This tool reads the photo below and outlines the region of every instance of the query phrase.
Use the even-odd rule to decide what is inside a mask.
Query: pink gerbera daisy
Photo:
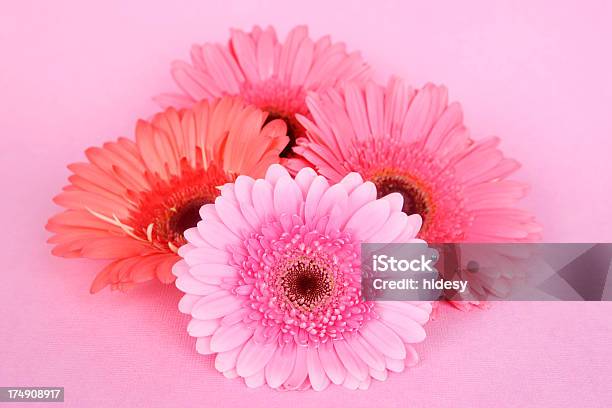
[[[197,339],[196,348],[201,354],[216,354],[214,366],[228,378],[242,377],[248,386],[254,387],[266,384],[273,388],[322,390],[331,383],[342,384],[349,388],[367,388],[372,378],[384,380],[390,371],[398,372],[416,363],[418,358],[412,344],[424,340],[425,333],[422,327],[431,313],[431,302],[366,302],[361,297],[360,246],[361,242],[414,242],[421,223],[418,215],[407,216],[402,210],[401,194],[391,194],[378,199],[374,184],[363,180],[357,173],[351,173],[333,185],[309,168],[302,169],[294,180],[283,166],[272,165],[262,180],[239,175],[234,183],[226,184],[214,204],[204,205],[200,211],[203,221],[185,233],[188,243],[178,251],[184,259],[175,265],[176,286],[186,293],[178,308],[192,317],[187,330]]]
[[[53,201],[67,209],[48,220],[47,229],[55,234],[48,241],[54,245],[53,254],[66,257],[82,257],[113,260],[98,274],[90,290],[95,293],[107,285],[120,289],[126,289],[135,284],[156,278],[165,283],[175,281],[170,269],[178,259],[177,249],[185,243],[183,231],[195,225],[200,218],[198,211],[203,204],[214,202],[219,193],[217,187],[235,179],[238,174],[261,176],[270,164],[278,162],[280,153],[288,142],[285,124],[281,121],[266,122],[266,113],[235,98],[229,97],[212,102],[202,102],[189,109],[178,111],[171,108],[155,116],[150,122],[139,121],[136,130],[136,142],[121,137],[117,142],[108,142],[101,148],[91,148],[85,151],[89,162],[70,164],[69,168],[73,173],[69,179],[70,183]]]
[[[409,214],[420,214],[424,222],[418,237],[434,243],[473,242],[527,242],[537,240],[541,229],[531,214],[514,206],[526,194],[527,185],[506,178],[520,167],[517,161],[506,158],[498,148],[499,139],[495,137],[473,142],[463,122],[462,110],[458,102],[448,104],[446,87],[429,84],[419,90],[412,89],[399,80],[391,79],[386,89],[371,82],[364,84],[347,84],[341,91],[331,90],[323,94],[308,96],[307,103],[313,119],[303,116],[297,117],[307,131],[307,137],[300,139],[294,151],[316,166],[319,172],[335,183],[347,174],[356,171],[376,185],[379,197],[396,191],[404,198],[403,211]]]
[[[232,30],[228,46],[217,44],[193,45],[191,52],[191,63],[176,61],[172,68],[172,75],[183,93],[162,95],[156,99],[163,106],[190,106],[197,101],[227,95],[239,95],[250,103],[269,113],[268,119],[283,119],[287,125],[290,142],[280,156],[287,158],[296,139],[304,135],[303,127],[295,120],[295,114],[308,115],[305,98],[308,91],[323,91],[345,80],[361,80],[369,76],[369,69],[357,52],[347,54],[344,43],[332,43],[328,35],[314,42],[309,36],[306,26],[299,26],[291,30],[285,42],[279,42],[274,29],[270,27],[264,30],[256,26],[250,33],[239,30]]]

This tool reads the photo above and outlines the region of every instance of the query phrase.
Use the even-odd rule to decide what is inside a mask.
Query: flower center
[[[371,180],[377,187],[377,197],[380,198],[392,193],[398,193],[402,195],[403,199],[403,204],[402,211],[409,215],[414,214],[419,214],[425,222],[430,211],[430,207],[427,196],[423,188],[409,178],[403,175],[390,173],[383,173],[372,177]]]
[[[251,310],[244,322],[261,328],[263,337],[270,341],[277,340],[282,343],[294,341],[301,345],[314,344],[342,339],[351,332],[357,330],[373,316],[373,303],[364,301],[361,295],[360,262],[360,244],[352,240],[350,234],[333,230],[325,235],[307,225],[298,217],[293,217],[291,225],[271,220],[262,227],[262,231],[253,231],[243,243],[243,249],[238,251],[231,261],[240,271],[241,278],[237,281],[235,291],[239,293]]]
[[[181,207],[176,210],[175,214],[171,216],[168,222],[170,230],[177,234],[183,234],[184,231],[190,228],[197,226],[197,224],[201,219],[199,212],[200,208],[205,204],[211,203],[211,200],[196,197],[182,205]]]
[[[312,259],[300,258],[289,262],[284,268],[285,272],[279,276],[279,285],[287,301],[296,308],[306,311],[310,311],[326,304],[333,294],[334,284],[333,274],[327,266]]]
[[[160,249],[176,252],[179,247],[186,243],[184,236],[185,230],[196,226],[201,219],[199,212],[200,208],[205,204],[213,203],[219,192],[216,187],[222,185],[231,179],[221,169],[214,165],[209,165],[207,169],[200,168],[193,168],[183,163],[180,176],[174,176],[169,179],[158,178],[151,181],[152,189],[141,194],[138,200],[139,204],[138,208],[132,212],[129,224],[137,234]]]

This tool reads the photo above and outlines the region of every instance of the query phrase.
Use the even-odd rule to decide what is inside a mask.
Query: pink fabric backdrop
[[[105,292],[94,297],[88,294],[89,283],[101,264],[88,261],[68,261],[51,257],[43,225],[56,208],[49,200],[66,183],[66,163],[82,159],[84,148],[121,135],[131,136],[136,117],[149,117],[156,109],[149,97],[158,92],[173,89],[168,70],[171,59],[187,57],[192,41],[226,41],[229,27],[249,28],[253,23],[274,24],[283,35],[296,23],[308,23],[314,36],[330,34],[362,52],[382,78],[394,72],[421,86],[427,79],[449,85],[451,98],[462,101],[467,122],[475,136],[502,135],[504,150],[525,164],[519,175],[534,186],[524,205],[534,211],[546,228],[546,241],[612,241],[611,136],[612,60],[609,50],[612,9],[607,1],[468,1],[456,2],[388,1],[356,2],[306,1],[295,4],[283,1],[196,1],[174,2],[109,0],[97,3],[61,0],[53,2],[18,1],[3,5],[0,15],[0,103],[2,210],[1,258],[4,264],[0,282],[0,386],[31,385],[66,386],[66,406],[206,406],[222,400],[229,406],[401,406],[489,407],[562,406],[600,407],[610,405],[612,372],[612,304],[582,303],[512,303],[468,314],[446,308],[442,318],[428,325],[429,339],[420,346],[422,365],[358,393],[334,387],[325,392],[280,393],[265,389],[249,390],[239,380],[226,380],[212,368],[211,359],[194,353],[194,341],[185,334],[187,319],[175,310],[179,294],[173,287],[147,286],[127,295]]]

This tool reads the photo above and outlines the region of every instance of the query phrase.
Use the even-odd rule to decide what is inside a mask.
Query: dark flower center
[[[196,226],[201,219],[199,212],[200,208],[205,204],[209,203],[210,201],[203,198],[196,198],[184,204],[179,208],[176,211],[169,219],[169,226],[172,231],[177,234],[183,234],[185,230]]]
[[[398,193],[402,195],[403,199],[403,204],[402,211],[409,215],[414,214],[419,214],[425,222],[430,209],[428,202],[427,197],[423,191],[418,185],[408,178],[402,175],[392,174],[383,174],[372,177],[371,180],[377,187],[377,197],[380,198],[392,193]]]
[[[181,164],[181,174],[168,179],[156,179],[151,189],[140,194],[138,208],[131,213],[129,224],[138,234],[158,248],[165,250],[169,249],[174,252],[186,242],[184,235],[185,230],[196,226],[201,219],[199,211],[203,204],[213,203],[220,192],[216,187],[234,179],[224,173],[221,168],[213,164],[209,164],[206,170],[202,167],[194,168],[188,165],[185,159]]]
[[[285,272],[280,278],[280,284],[287,299],[294,307],[306,310],[310,310],[325,303],[326,300],[331,297],[334,286],[334,281],[332,275],[327,268],[323,265],[318,264],[315,260],[301,259],[297,259],[286,266]]]

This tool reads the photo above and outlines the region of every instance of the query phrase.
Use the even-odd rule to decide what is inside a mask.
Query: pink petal
[[[308,38],[304,38],[299,47],[295,56],[295,59],[293,63],[293,67],[290,78],[290,86],[295,87],[303,85],[312,63],[314,48],[314,43]]]
[[[272,215],[274,207],[273,200],[273,186],[269,182],[259,179],[255,181],[252,192],[253,206],[260,220],[267,220]]]
[[[386,366],[388,370],[394,372],[399,373],[403,371],[405,367],[404,360],[405,359],[394,359],[387,357],[385,358],[386,362]]]
[[[303,384],[306,379],[308,374],[307,367],[306,356],[307,358],[307,346],[297,346],[296,351],[295,362],[291,373],[283,385],[283,387],[289,390],[297,389]]]
[[[354,390],[358,389],[360,382],[357,378],[349,373],[348,372],[343,384],[344,387],[349,389]]]
[[[163,93],[153,98],[154,101],[161,107],[165,109],[169,107],[174,107],[178,109],[189,108],[194,104],[195,100],[189,96],[184,95],[180,94],[170,93]]]
[[[278,77],[284,82],[288,84],[293,69],[293,65],[295,62],[295,55],[298,49],[299,43],[308,35],[306,26],[298,26],[291,30],[281,50],[278,72]]]
[[[363,390],[367,390],[369,387],[371,383],[371,377],[367,375],[366,379],[359,384],[358,389]]]
[[[206,247],[211,246],[204,240],[203,240],[198,229],[195,227],[187,229],[184,233],[185,239],[191,244],[198,247]]]
[[[239,323],[243,321],[245,316],[249,313],[248,309],[242,308],[235,311],[224,316],[221,320],[221,325],[226,326],[232,326]]]
[[[242,344],[237,347],[228,351],[220,352],[216,355],[214,364],[216,369],[220,372],[224,372],[229,371],[235,369],[237,360],[243,346]]]
[[[237,298],[233,295],[225,290],[220,291],[203,297],[199,297],[199,301],[194,305],[191,313],[194,318],[205,320],[219,318],[224,316],[242,307],[243,301]]]
[[[461,126],[463,121],[463,113],[460,104],[455,102],[449,105],[436,122],[429,136],[425,147],[434,152],[439,150],[443,145],[453,129],[458,126]]]
[[[405,364],[409,367],[413,367],[418,364],[419,360],[419,357],[415,349],[415,348],[410,345],[406,345],[407,355],[405,360]]]
[[[278,164],[272,164],[268,169],[265,176],[265,180],[272,184],[273,187],[279,179],[286,176],[290,176],[288,172],[282,165]]]
[[[313,169],[309,167],[305,167],[300,170],[295,177],[295,181],[299,187],[302,192],[302,196],[303,200],[305,200],[310,187],[312,183],[317,176],[317,173]]]
[[[332,342],[327,342],[319,347],[319,352],[321,363],[327,375],[334,384],[341,384],[344,382],[346,375],[346,369],[340,360],[333,346]]]
[[[268,385],[272,388],[278,388],[288,379],[290,374],[292,373],[296,357],[296,346],[294,342],[289,342],[277,348],[273,356],[265,368],[265,375]]]
[[[347,341],[356,354],[371,368],[381,371],[385,369],[385,362],[383,354],[370,345],[358,332]]]
[[[192,319],[187,326],[187,330],[190,336],[194,337],[198,337],[211,336],[220,325],[220,319],[202,320],[196,319]]]
[[[237,203],[231,201],[224,197],[217,197],[215,201],[215,208],[219,217],[226,226],[237,236],[242,237],[247,224]]]
[[[177,277],[179,277],[184,276],[189,274],[189,268],[185,260],[181,259],[181,260],[175,263],[172,269],[172,273]]]
[[[355,132],[356,138],[359,140],[366,140],[372,133],[370,129],[370,126],[366,111],[364,96],[359,85],[354,83],[349,83],[344,87],[346,104],[346,110],[351,121]]]
[[[385,223],[381,226],[380,230],[368,238],[368,242],[377,243],[384,243],[393,242],[404,230],[408,221],[408,217],[405,213],[401,212],[396,212],[391,214]]]
[[[305,221],[308,223],[313,221],[320,201],[323,195],[329,188],[329,184],[325,177],[317,176],[312,182],[307,194],[305,204]]]
[[[415,91],[402,81],[394,77],[389,80],[386,91],[384,114],[384,119],[383,117],[385,133],[398,134],[401,130],[401,125],[403,122],[408,108],[414,97]]]
[[[346,341],[342,340],[334,342],[334,348],[340,360],[348,372],[347,379],[350,377],[354,377],[359,381],[363,381],[367,377],[368,369],[365,363],[361,359],[353,350]]]
[[[275,66],[275,51],[276,39],[273,31],[265,31],[261,36],[257,42],[257,59],[259,76],[263,81],[269,78],[273,75]]]
[[[244,380],[246,385],[250,388],[256,388],[262,386],[265,382],[264,370],[263,369],[258,372],[252,375],[253,376],[245,377]]]
[[[348,194],[351,194],[354,190],[356,188],[362,185],[363,183],[363,179],[359,173],[355,172],[351,172],[343,178],[340,182],[340,183],[344,185],[346,189]]]
[[[242,78],[236,76],[237,67],[233,67],[233,60],[226,58],[225,59],[223,47],[207,44],[202,47],[202,55],[211,77],[212,81],[206,81],[218,84],[223,87],[224,93],[231,94],[239,93],[239,82]]]
[[[386,313],[393,313],[399,315],[398,317],[411,319],[421,324],[425,324],[429,319],[431,311],[431,307],[429,307],[429,311],[425,310],[417,305],[410,303],[412,302],[390,301],[383,302],[376,302],[376,311],[382,316]]]
[[[365,87],[365,94],[368,118],[373,136],[379,136],[384,134],[384,125],[383,121],[384,113],[383,99],[384,95],[381,87],[377,86],[374,82],[368,81]]]
[[[275,343],[272,342],[264,344],[256,343],[252,337],[245,345],[240,354],[236,366],[236,370],[239,375],[243,377],[248,377],[254,375],[263,370],[265,366],[272,357],[277,347]]]
[[[326,374],[321,362],[317,348],[309,347],[307,355],[307,366],[309,379],[312,387],[315,391],[320,391],[324,389],[329,385],[330,381]]]
[[[291,176],[282,176],[276,183],[274,187],[274,208],[277,216],[284,214],[291,215],[298,214],[301,204],[303,201],[302,194],[300,189]]]
[[[204,283],[213,284],[220,284],[224,279],[238,277],[238,272],[236,267],[226,264],[198,264],[190,268],[191,274],[197,279]]]
[[[322,196],[317,207],[316,213],[314,217],[314,221],[318,220],[327,215],[329,215],[334,207],[348,208],[348,196],[343,185],[337,184],[330,187]],[[347,216],[346,211],[344,214],[340,214],[343,218]]]
[[[384,321],[384,324],[391,328],[401,339],[405,343],[417,343],[422,341],[425,339],[426,335],[425,331],[421,325],[410,318],[409,316],[387,310],[383,310],[380,314]]]
[[[197,339],[196,344],[196,351],[201,354],[205,355],[214,354],[214,352],[210,347],[211,339],[210,335],[206,337],[201,337]]]
[[[379,381],[384,381],[387,379],[388,375],[388,371],[385,369],[381,371],[375,370],[372,368],[370,368],[369,373],[371,377]]]
[[[431,130],[436,120],[446,106],[447,98],[447,92],[445,87],[431,84],[427,84],[422,90],[418,92],[408,110],[402,129],[402,136],[406,142],[417,141],[427,136]]]
[[[232,35],[231,44],[241,68],[249,82],[259,82],[260,79],[257,65],[257,61],[255,45],[251,37],[242,31],[240,30],[232,30]]]
[[[231,369],[233,370],[228,370],[223,372],[224,377],[228,379],[234,379],[238,377],[238,375],[235,370]]]
[[[201,296],[197,295],[185,294],[180,300],[178,306],[179,311],[186,314],[190,314],[196,304],[201,300]]]
[[[380,230],[388,218],[390,212],[389,203],[383,200],[376,200],[365,205],[354,213],[346,224],[345,229],[352,232],[356,238],[365,241],[375,233]]]
[[[376,188],[374,184],[370,182],[365,182],[351,192],[349,196],[349,210],[351,214],[353,213],[368,203],[376,200],[377,195]]]
[[[251,177],[240,175],[235,181],[234,187],[234,191],[236,198],[239,203],[252,203],[252,191],[255,181]]]
[[[214,84],[214,82],[208,74],[195,69],[186,63],[181,61],[176,61],[172,66],[171,73],[176,83],[193,101],[207,99],[215,95],[219,95],[220,91]]]
[[[231,350],[245,343],[253,334],[253,330],[246,325],[241,323],[239,323],[232,326],[221,326],[213,335],[211,339],[211,351],[220,352]]]
[[[403,231],[395,238],[393,242],[404,243],[413,242],[419,231],[422,225],[422,219],[420,215],[416,214],[413,214],[407,217],[407,222]]]
[[[221,290],[219,286],[215,285],[206,284],[190,275],[185,275],[178,278],[175,283],[177,288],[181,290],[186,293],[203,296],[205,295],[209,295],[218,291]]]
[[[406,355],[406,351],[403,342],[394,331],[377,320],[373,319],[363,326],[360,332],[363,337],[374,347],[378,349],[382,353],[387,356],[394,359],[404,359]]]
[[[393,212],[398,211],[402,211],[403,205],[403,198],[401,194],[397,193],[392,193],[382,197],[380,198],[389,202],[391,211]]]
[[[179,251],[179,253],[184,259],[187,264],[191,266],[210,263],[211,264],[219,264],[228,262],[230,258],[227,251],[216,248],[205,246],[199,246],[187,251],[181,251],[184,246]]]
[[[216,248],[223,249],[228,245],[236,245],[241,242],[239,237],[233,233],[223,224],[214,220],[209,219],[205,222],[202,221],[198,222],[197,227],[201,237],[212,246]]]

